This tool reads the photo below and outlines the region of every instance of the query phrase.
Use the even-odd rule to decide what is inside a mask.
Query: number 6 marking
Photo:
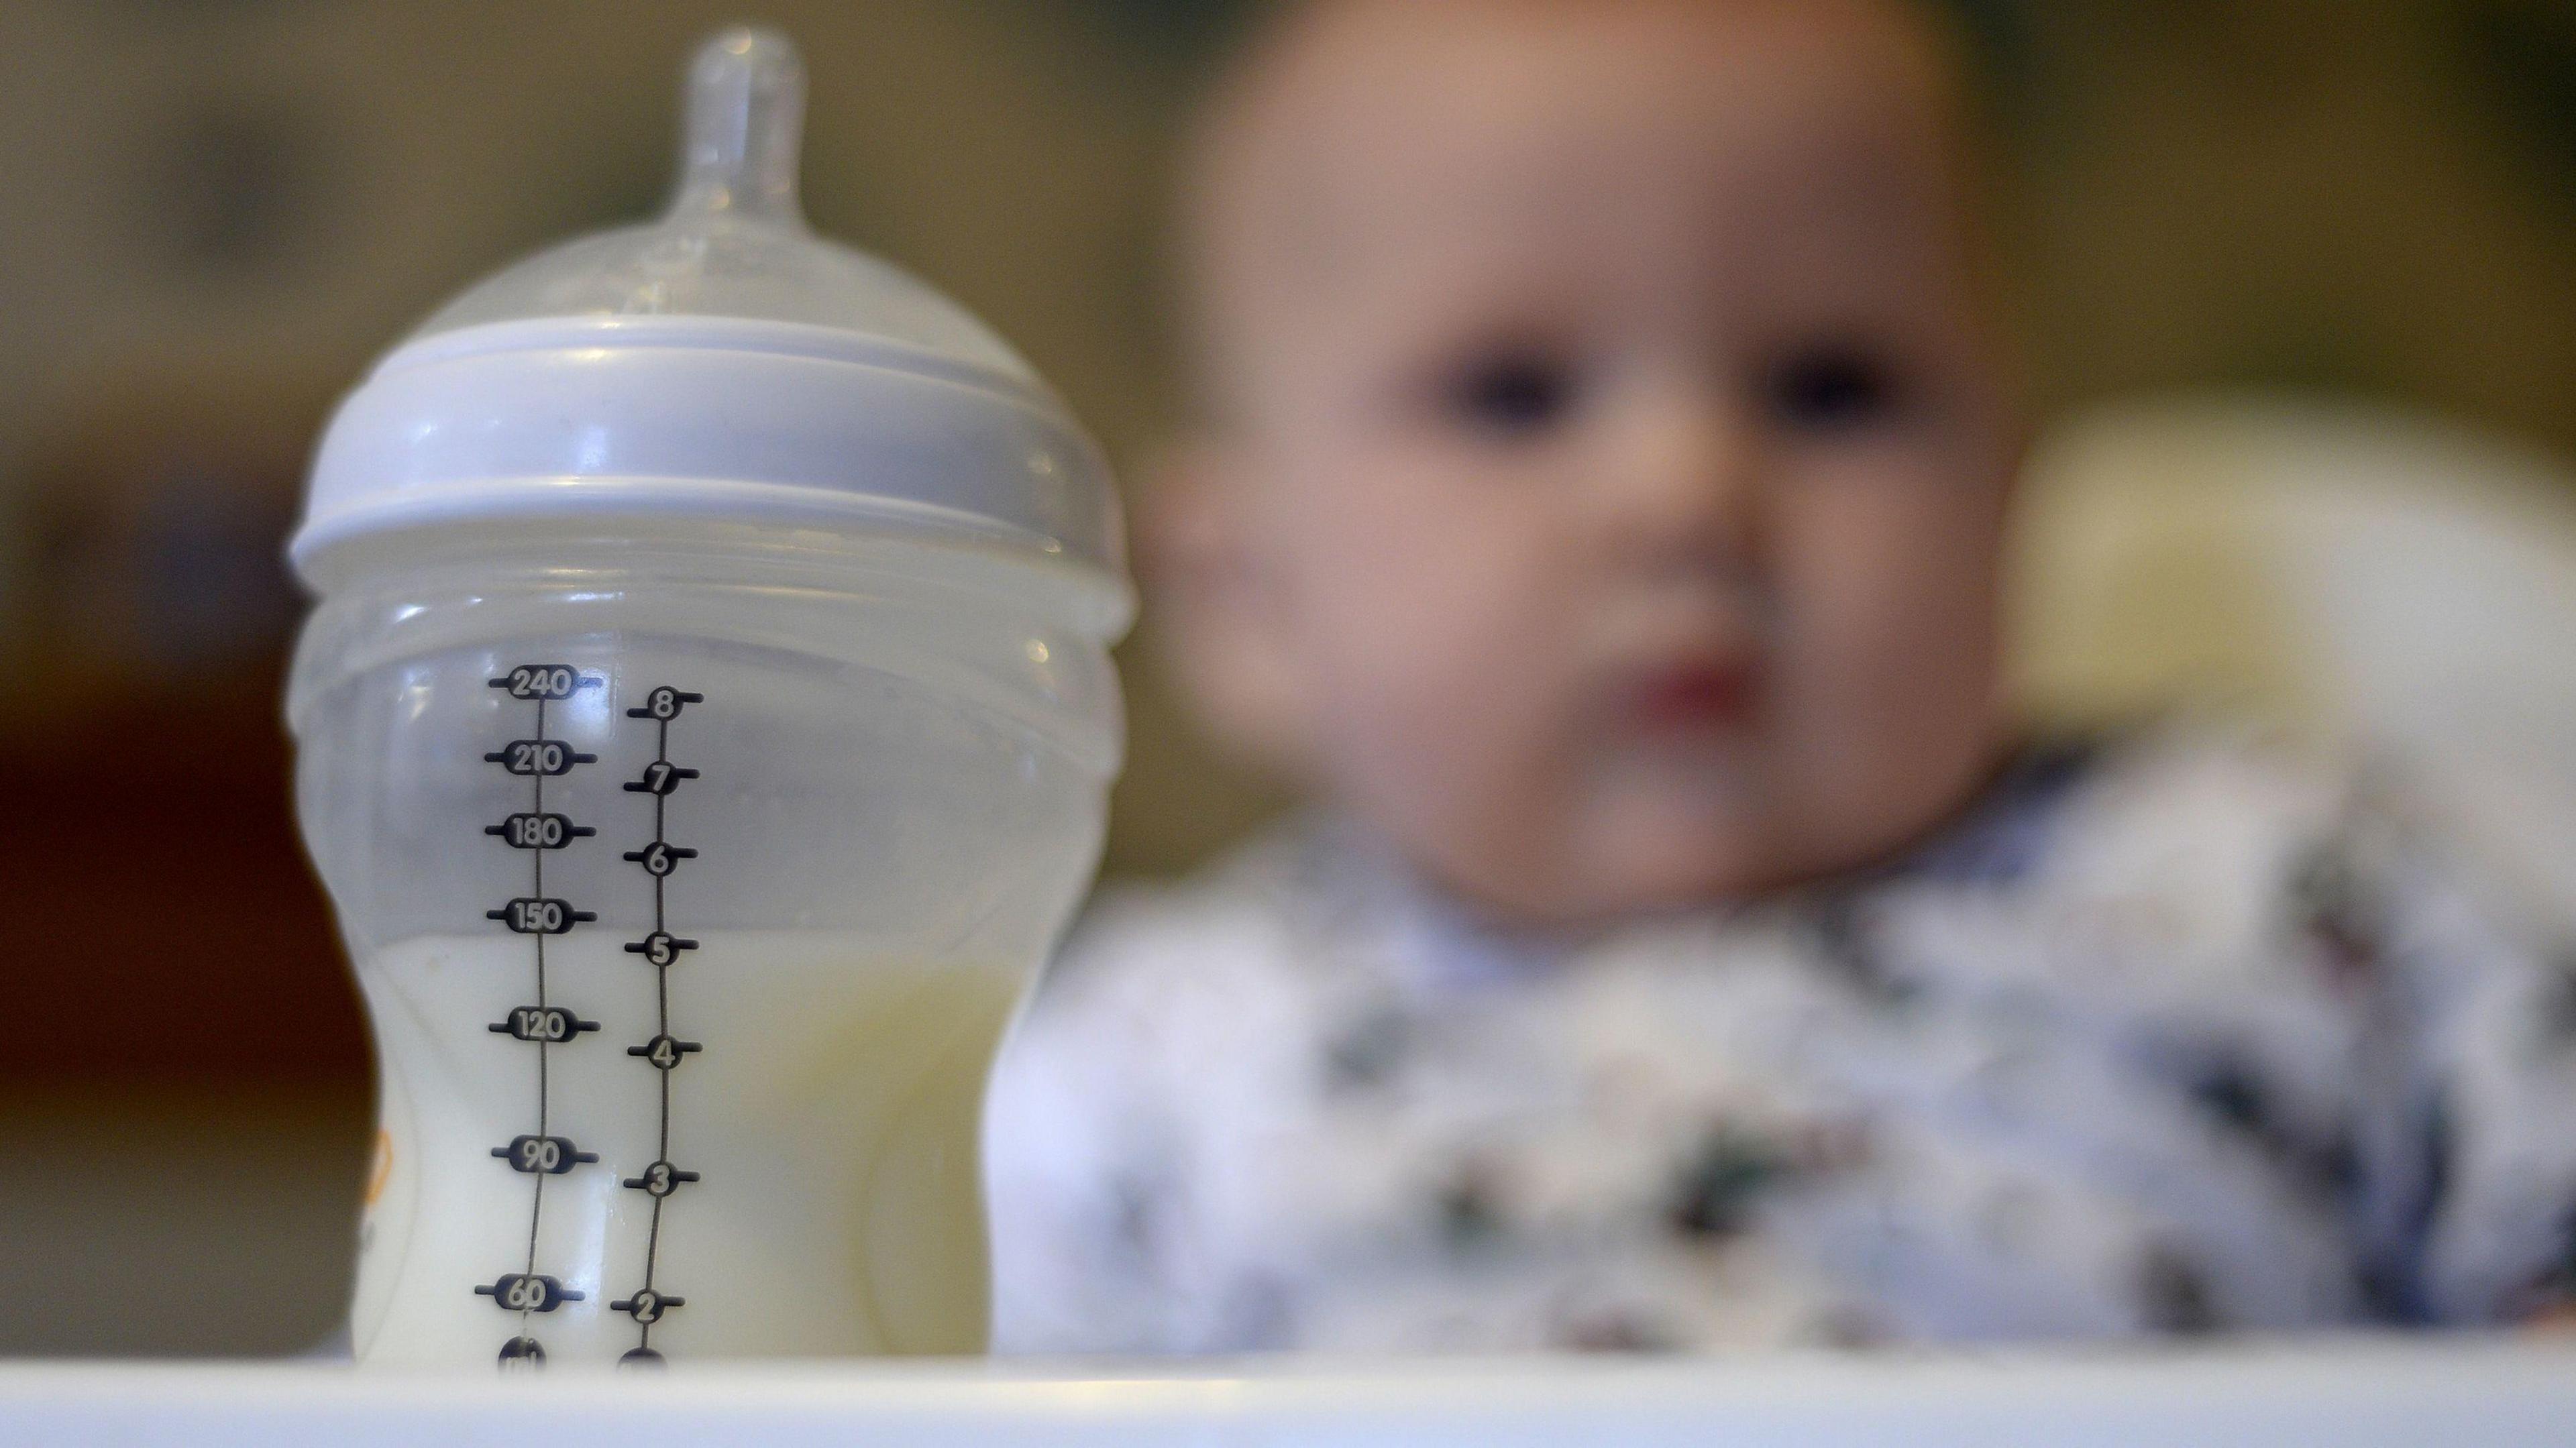
[[[647,873],[657,878],[667,877],[675,871],[680,861],[695,858],[697,853],[695,849],[670,845],[660,840],[640,850],[627,852],[621,857],[626,861],[640,864]]]

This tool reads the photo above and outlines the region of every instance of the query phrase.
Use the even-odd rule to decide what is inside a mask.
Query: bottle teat
[[[678,181],[661,216],[561,243],[484,279],[431,315],[339,409],[319,451],[294,557],[309,581],[326,590],[382,549],[437,529],[560,524],[619,529],[693,518],[827,534],[915,537],[999,552],[1080,574],[1106,620],[1123,620],[1129,606],[1108,466],[1060,400],[1007,344],[968,311],[898,268],[813,232],[797,200],[806,77],[793,45],[774,31],[736,26],[705,41],[688,66]]]
[[[804,70],[791,42],[774,31],[736,26],[709,39],[695,55],[686,82],[681,181],[671,209],[674,220],[689,212],[717,213],[802,229],[805,225],[798,199],[799,151],[805,92]]]
[[[1036,380],[1024,361],[979,321],[899,269],[821,237],[809,228],[798,200],[806,73],[793,44],[776,31],[737,25],[701,44],[686,71],[678,182],[667,210],[651,221],[593,234],[547,250],[480,282],[431,315],[411,340],[502,322],[557,317],[766,320],[854,333],[1028,384]]]

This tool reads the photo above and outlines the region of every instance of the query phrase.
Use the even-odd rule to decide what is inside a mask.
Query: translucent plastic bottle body
[[[982,1087],[1000,1035],[1094,867],[1118,736],[1115,681],[1100,643],[1029,569],[921,545],[662,547],[647,539],[486,539],[364,577],[323,602],[306,629],[290,694],[303,828],[338,909],[380,1049],[382,1119],[351,1326],[361,1361],[464,1364],[979,1350],[988,1301],[976,1134]]]

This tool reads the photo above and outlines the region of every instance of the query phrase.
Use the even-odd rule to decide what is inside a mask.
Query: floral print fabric
[[[1810,1343],[2043,1338],[2513,1319],[2547,1308],[2566,1287],[2576,1186],[2576,978],[2508,928],[2407,827],[2402,799],[2230,744],[2168,736],[2025,759],[1959,827],[1900,866],[1777,900],[1560,941],[1486,928],[1423,887],[1347,826],[1298,822],[1188,884],[1111,893],[1092,910],[1005,1052],[988,1111],[999,1349],[1026,1352],[1685,1350]]]

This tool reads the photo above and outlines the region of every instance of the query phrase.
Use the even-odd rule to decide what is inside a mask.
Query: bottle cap
[[[1127,606],[1118,509],[1105,461],[1062,402],[1012,349],[968,312],[894,266],[812,234],[795,194],[805,81],[792,45],[772,32],[734,28],[707,41],[689,69],[685,146],[676,197],[659,221],[585,236],[529,258],[458,295],[380,362],[339,408],[322,438],[290,557],[307,584],[326,591],[357,566],[352,544],[407,532],[577,519],[602,525],[697,516],[718,522],[852,533],[894,533],[1008,551],[1088,575]]]

